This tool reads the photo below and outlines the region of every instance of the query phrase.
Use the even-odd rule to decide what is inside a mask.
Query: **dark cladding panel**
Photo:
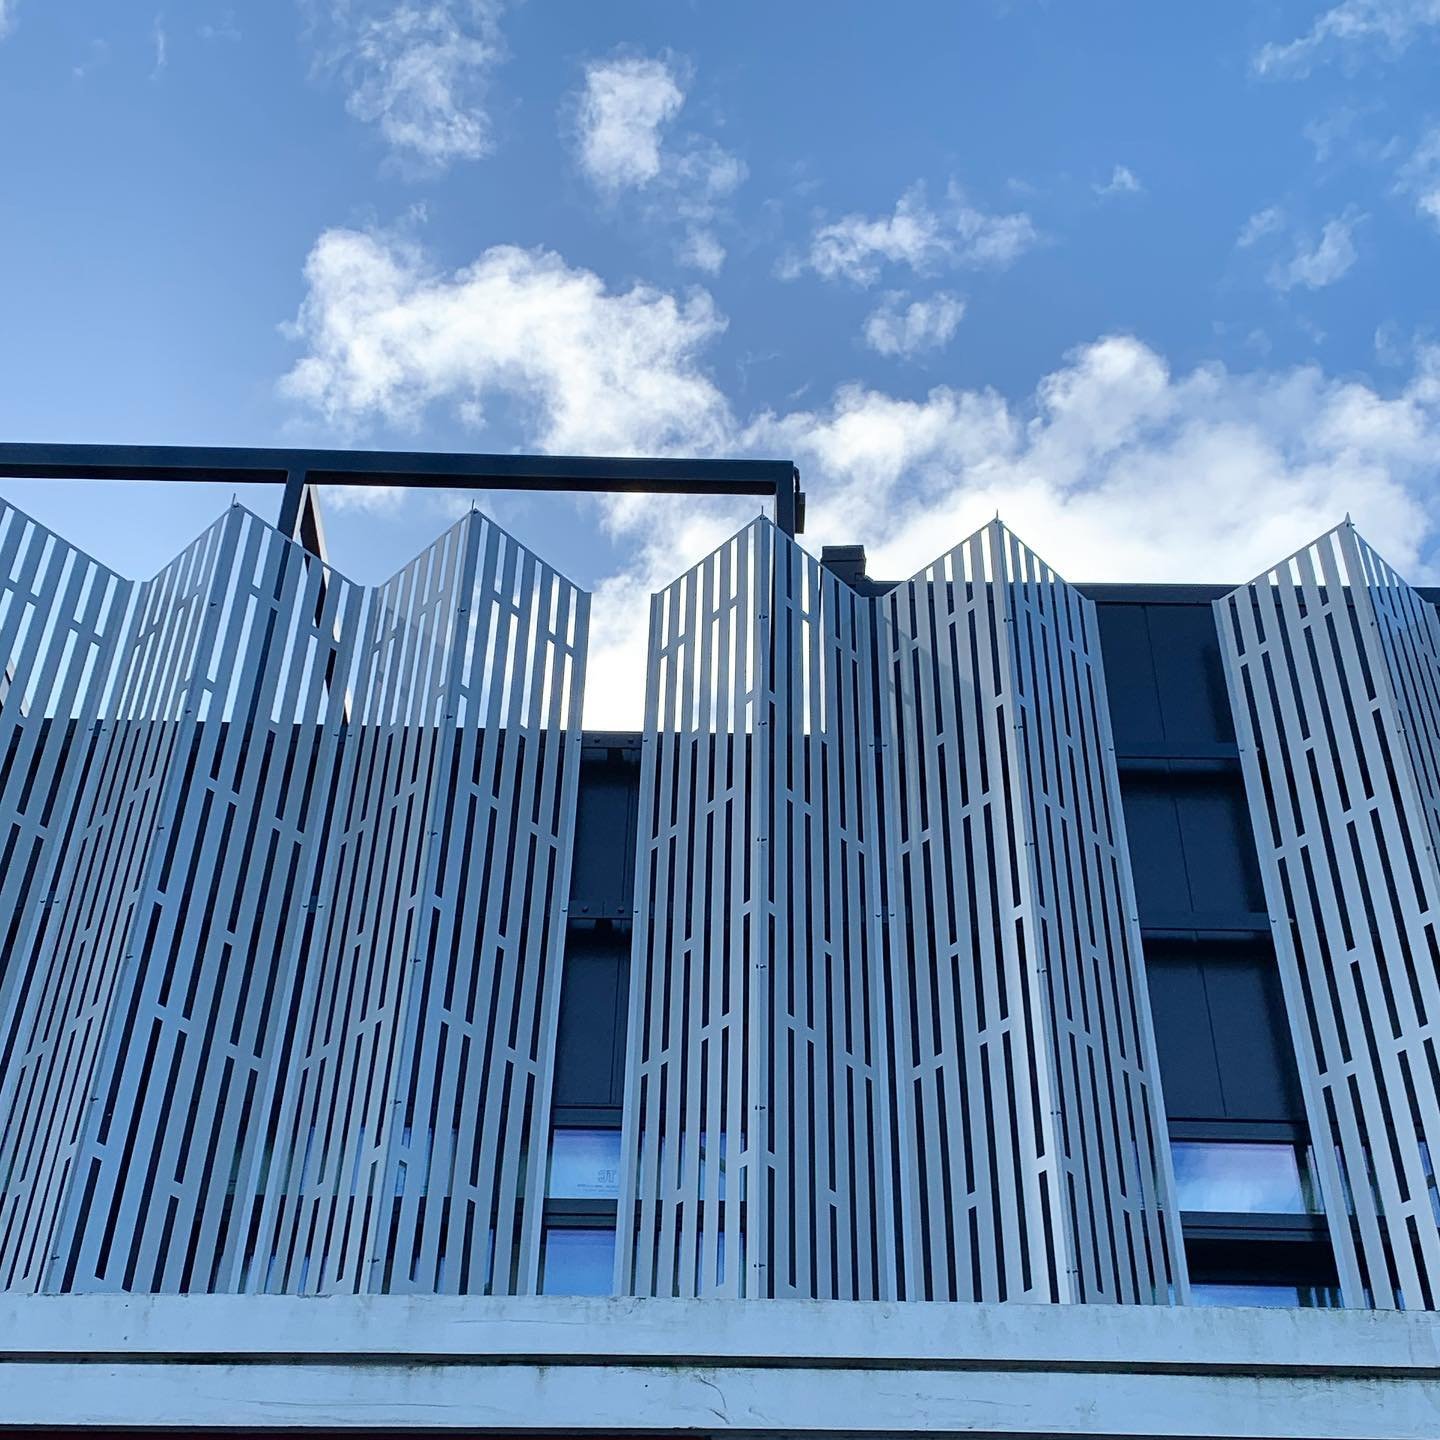
[[[1158,1055],[1164,1089],[1167,1119],[1212,1119],[1224,1115],[1224,1090],[1208,1006],[1204,972],[1200,958],[1187,947],[1182,952],[1167,954],[1147,945],[1147,977]]]
[[[1277,972],[1271,954],[1238,947],[1187,944],[1152,948],[1146,955],[1150,994],[1169,1120],[1304,1123],[1304,1117]]]
[[[556,1108],[594,1107],[617,1108],[622,1104],[628,961],[628,942],[620,935],[572,931],[567,943],[560,1006],[553,1103]]]
[[[1179,817],[1168,776],[1149,774],[1126,774],[1121,776],[1121,791],[1141,925],[1164,924],[1167,918],[1190,910],[1190,894]]]
[[[1122,775],[1122,791],[1142,925],[1164,928],[1193,924],[1196,928],[1239,928],[1242,921],[1266,909],[1240,776],[1226,769],[1197,773],[1156,762],[1154,768]]]
[[[1123,755],[1131,745],[1153,746],[1165,738],[1161,699],[1152,656],[1146,606],[1135,603],[1099,603],[1096,609],[1116,750]]]
[[[1264,912],[1265,904],[1241,777],[1232,771],[1175,777],[1174,793],[1192,910],[1208,915]]]
[[[633,904],[634,857],[638,770],[638,756],[628,761],[616,746],[582,759],[570,904],[571,916],[581,919],[629,918]]]
[[[1207,1003],[1217,1054],[1227,1120],[1283,1121],[1304,1125],[1304,1109],[1287,1025],[1280,979],[1273,955],[1267,952],[1214,957],[1205,965],[1204,976]]]
[[[1179,749],[1186,742],[1233,743],[1234,737],[1214,616],[1208,603],[1188,604],[1149,604],[1145,609],[1165,739]]]

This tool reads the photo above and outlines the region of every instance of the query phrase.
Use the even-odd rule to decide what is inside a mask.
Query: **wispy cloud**
[[[225,9],[216,20],[203,23],[199,26],[197,32],[200,38],[208,43],[221,42],[236,42],[242,38],[233,9]]]
[[[0,0],[0,39],[4,39],[14,27],[18,10],[18,0]]]
[[[1440,127],[1436,127],[1425,135],[1400,171],[1396,189],[1412,199],[1418,213],[1440,228]]]
[[[675,133],[673,125],[685,103],[690,68],[674,58],[619,55],[589,62],[581,91],[569,106],[578,166],[585,177],[608,201],[617,202],[624,192],[637,192],[641,198],[641,212],[648,225],[680,230],[675,252],[679,262],[712,274],[722,268],[727,252],[716,230],[728,219],[728,201],[747,175],[743,162],[712,139],[691,131]]]
[[[703,291],[680,297],[646,285],[618,291],[552,252],[496,246],[456,272],[438,271],[413,241],[358,231],[330,231],[317,240],[306,267],[306,296],[293,332],[304,352],[284,384],[291,399],[344,425],[378,419],[418,425],[431,405],[450,408],[476,421],[495,405],[526,418],[522,443],[545,450],[602,453],[779,453],[798,461],[812,497],[806,544],[865,540],[876,574],[908,575],[997,512],[1073,579],[1230,579],[1257,571],[1349,511],[1395,563],[1424,579],[1418,559],[1437,526],[1428,486],[1440,440],[1440,351],[1421,352],[1411,376],[1392,394],[1309,367],[1244,374],[1213,364],[1174,374],[1159,352],[1127,335],[1104,336],[1066,356],[1031,394],[1013,402],[991,390],[938,386],[917,400],[863,385],[844,385],[820,405],[740,416],[706,362],[726,322]],[[753,501],[633,505],[621,496],[599,512],[627,559],[596,585],[586,717],[591,726],[634,724],[643,681],[648,597],[755,512]]]
[[[1127,194],[1137,194],[1142,192],[1144,187],[1134,172],[1124,165],[1116,164],[1109,179],[1104,185],[1098,184],[1091,186],[1096,194],[1102,197],[1110,197]]]
[[[435,172],[455,162],[481,158],[493,148],[491,124],[484,102],[491,73],[504,57],[498,26],[500,0],[427,0],[395,5],[373,0],[333,0],[321,28],[321,67],[339,74],[347,88],[346,109],[358,120],[375,126],[395,157],[406,167]]]
[[[782,265],[782,277],[793,278],[808,268],[825,279],[844,279],[865,287],[877,281],[886,265],[903,266],[923,276],[954,268],[1005,268],[1039,241],[1037,230],[1027,213],[990,214],[968,203],[961,189],[951,184],[942,207],[931,207],[923,184],[915,184],[901,196],[890,215],[870,216],[854,213],[821,225],[813,232],[807,253]]]
[[[154,53],[154,61],[150,77],[156,80],[168,65],[168,38],[163,14],[157,14],[152,24],[152,41]]]
[[[867,345],[881,355],[908,358],[944,347],[954,336],[965,313],[965,300],[951,292],[941,291],[927,298],[905,303],[906,296],[899,292],[888,293],[865,320],[864,335]]]
[[[1261,210],[1250,216],[1243,225],[1237,237],[1236,244],[1238,248],[1250,248],[1262,238],[1281,229],[1285,222],[1284,212],[1278,207],[1272,206]]]
[[[110,58],[110,46],[106,40],[95,38],[90,41],[85,58],[72,66],[72,77],[78,81],[84,81],[97,70],[107,64]]]
[[[1320,289],[1336,283],[1352,268],[1358,257],[1353,237],[1356,227],[1366,218],[1361,215],[1349,213],[1325,222],[1318,239],[1302,243],[1290,258],[1273,266],[1269,276],[1271,284],[1282,291],[1298,287]]]
[[[1265,44],[1251,57],[1254,70],[1262,76],[1282,78],[1306,76],[1317,62],[1375,52],[1393,58],[1403,52],[1421,33],[1440,25],[1440,0],[1343,0],[1320,14],[1307,32],[1288,42]]]

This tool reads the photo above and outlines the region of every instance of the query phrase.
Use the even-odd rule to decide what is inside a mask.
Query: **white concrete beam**
[[[1424,1315],[1346,1312],[806,1302],[376,1297],[112,1296],[28,1297],[0,1296],[0,1426],[470,1427],[532,1434],[597,1431],[834,1436],[933,1433],[1006,1436],[1375,1437],[1428,1440],[1440,1434],[1440,1323]]]

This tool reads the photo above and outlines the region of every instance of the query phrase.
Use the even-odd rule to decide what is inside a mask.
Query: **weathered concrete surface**
[[[369,1297],[0,1296],[0,1426],[118,1425],[330,1427],[453,1427],[543,1433],[602,1431],[826,1436],[904,1434],[1244,1437],[1440,1437],[1440,1321],[1430,1316],[1362,1312],[797,1302]]]

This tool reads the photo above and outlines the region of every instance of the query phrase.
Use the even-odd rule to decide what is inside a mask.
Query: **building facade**
[[[243,1424],[270,1424],[244,1400],[249,1361],[283,1377],[285,1423],[305,1423],[306,1344],[275,1340],[304,1313],[330,1316],[323,1362],[359,1389],[321,1389],[334,1423],[610,1430],[651,1383],[710,1365],[750,1398],[716,1412],[715,1430],[807,1428],[757,1374],[784,1365],[834,1373],[839,1395],[879,1352],[893,1371],[1032,1375],[994,1432],[1101,1433],[1127,1405],[1157,1433],[1421,1434],[1440,1360],[1428,1322],[1440,1281],[1436,1017],[1440,1012],[1440,618],[1346,524],[1242,587],[1069,585],[996,521],[898,585],[873,581],[850,550],[816,558],[762,517],[653,597],[644,724],[635,734],[583,730],[588,596],[475,511],[381,587],[363,587],[237,505],[151,581],[127,581],[6,504],[0,508],[0,1285],[17,1424],[225,1424],[213,1406],[146,1414],[143,1384],[176,1385],[223,1354]],[[442,1385],[412,1411],[373,1357],[444,1354],[463,1391],[456,1325],[488,1326],[472,1387],[507,1376],[500,1409],[466,1417]],[[966,1407],[985,1389],[937,1379],[933,1413],[855,1403],[855,1432],[984,1429]],[[119,1368],[115,1393],[45,1404],[80,1352],[30,1339],[70,1323]],[[600,1366],[594,1422],[525,1370]],[[633,1420],[639,1430],[707,1428],[679,1389]],[[1060,1378],[1089,1365],[1101,1409],[1087,1420]],[[1206,1316],[1214,1306],[1332,1312],[1299,1320],[1234,1311],[1226,1333]],[[1133,1391],[1124,1352],[1150,1345],[1154,1385]],[[1257,1386],[1259,1413],[1222,1397],[1242,1373]],[[1186,1400],[1197,1366],[1216,1394]]]

